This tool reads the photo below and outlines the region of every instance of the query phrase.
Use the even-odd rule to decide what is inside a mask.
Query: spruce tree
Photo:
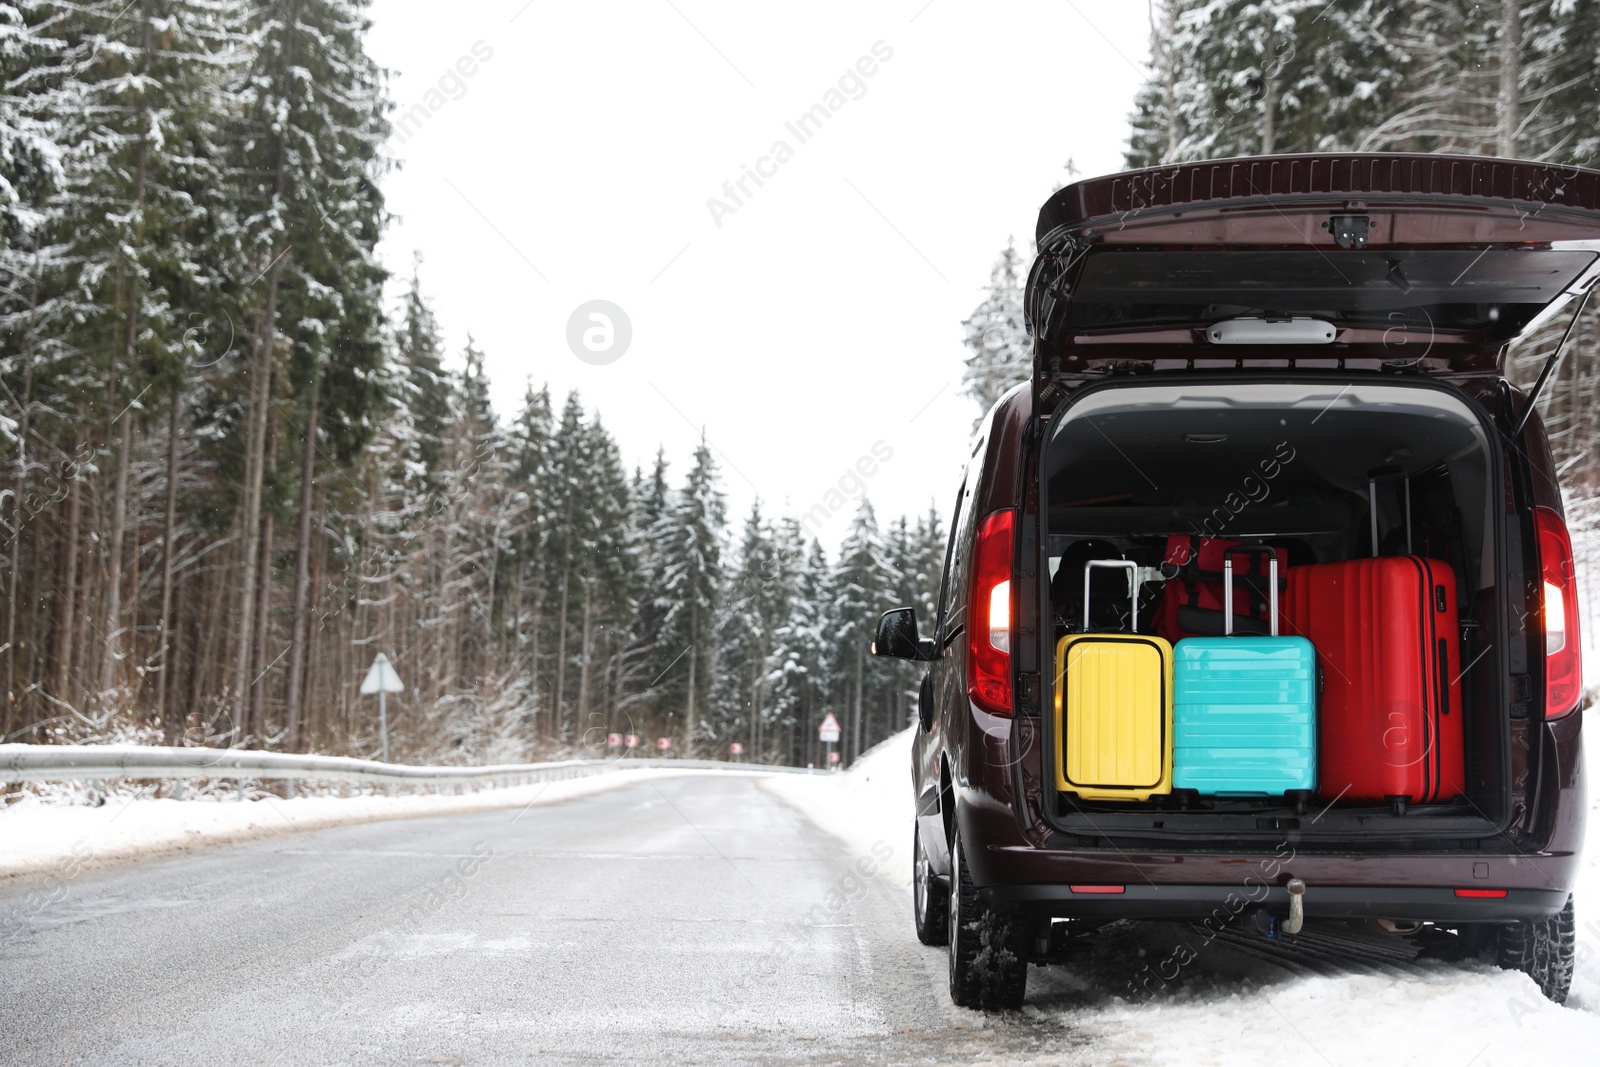
[[[830,638],[834,688],[844,732],[844,759],[847,764],[862,753],[867,735],[864,718],[882,686],[879,676],[867,674],[866,661],[878,618],[891,594],[888,583],[890,569],[872,506],[863,499],[844,539],[831,584]]]
[[[677,721],[685,756],[693,756],[702,739],[701,720],[711,685],[715,627],[723,574],[722,545],[726,520],[724,499],[718,485],[718,473],[709,447],[702,435],[684,485],[655,526],[653,540],[660,557],[659,586],[656,596],[661,615],[658,640],[671,658],[662,683],[670,702],[663,708],[665,722]]]
[[[982,412],[986,412],[1011,386],[1026,380],[1031,372],[1032,344],[1027,332],[1019,274],[1020,262],[1012,240],[1008,243],[993,266],[987,295],[963,324],[964,334],[963,342],[971,353],[966,359],[963,379],[964,393],[977,402]]]

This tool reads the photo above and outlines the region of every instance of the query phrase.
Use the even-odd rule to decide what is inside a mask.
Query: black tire
[[[944,946],[948,938],[948,887],[933,872],[920,843],[920,827],[915,827],[913,843],[914,869],[914,920],[917,937],[922,944],[932,946]]]
[[[1532,978],[1546,997],[1557,1004],[1564,1004],[1568,995],[1575,962],[1575,916],[1573,899],[1570,894],[1562,911],[1544,920],[1521,922],[1500,927],[1497,962],[1502,968],[1522,971]]]
[[[1027,927],[1021,917],[1002,913],[984,905],[968,872],[957,833],[952,848],[951,890],[948,909],[949,986],[953,1002],[959,1006],[981,1009],[1018,1009],[1023,1003],[1027,981],[1029,941]]]

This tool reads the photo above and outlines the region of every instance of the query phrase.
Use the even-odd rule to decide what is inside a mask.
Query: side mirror
[[[930,661],[935,658],[932,641],[919,639],[914,607],[896,609],[883,613],[870,649],[875,656],[920,661]]]

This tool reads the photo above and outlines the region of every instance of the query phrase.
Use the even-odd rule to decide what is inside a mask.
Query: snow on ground
[[[24,802],[0,811],[0,886],[19,880],[67,881],[91,867],[118,861],[180,853],[200,847],[344,824],[498,808],[551,804],[650,779],[689,773],[745,773],[664,768],[630,768],[587,777],[457,795],[308,797],[285,800],[268,796],[250,801],[111,798],[101,807]]]
[[[823,829],[846,842],[858,854],[883,855],[872,846],[885,842],[893,851],[893,857],[884,866],[883,875],[891,884],[911,887],[911,811],[912,791],[911,762],[912,728],[895,735],[863,754],[845,773],[774,776],[763,781],[763,787],[801,808]]]
[[[1567,1007],[1548,1003],[1528,977],[1484,964],[1454,964],[1431,960],[1396,966],[1352,967],[1347,975],[1311,976],[1231,951],[1226,945],[1199,945],[1187,926],[1146,923],[1112,934],[1080,963],[1033,969],[1022,1022],[1071,1028],[1091,1040],[1096,1062],[1200,1065],[1281,1062],[1348,1064],[1456,1064],[1474,1067],[1534,1062],[1600,1048],[1600,796],[1591,797],[1588,839],[1576,903],[1579,942],[1577,971]],[[844,774],[769,778],[762,786],[803,808],[818,824],[864,855],[880,839],[896,849],[885,873],[890,883],[910,887],[911,788],[910,729],[872,749]],[[1161,965],[1181,942],[1199,950],[1196,959],[1152,995],[1136,995],[1146,965]],[[1599,720],[1587,732],[1589,766],[1600,766]],[[905,936],[911,939],[910,896],[907,891]]]

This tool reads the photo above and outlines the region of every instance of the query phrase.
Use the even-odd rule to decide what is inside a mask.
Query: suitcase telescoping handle
[[[1122,560],[1091,560],[1086,563],[1084,582],[1084,632],[1090,630],[1090,577],[1093,569],[1098,567],[1126,570],[1129,576],[1129,589],[1133,590],[1129,632],[1137,634],[1137,565],[1134,561]]]
[[[1410,477],[1399,467],[1379,467],[1369,471],[1369,506],[1372,552],[1373,557],[1380,556],[1377,491],[1377,487],[1380,481],[1400,480],[1402,484],[1404,507],[1406,546],[1406,554],[1412,554],[1412,525],[1410,483]]]
[[[1276,550],[1266,546],[1237,545],[1224,550],[1224,636],[1231,636],[1233,631],[1233,578],[1234,574],[1233,557],[1236,553],[1254,555],[1265,554],[1269,561],[1269,635],[1278,637],[1278,560]]]

